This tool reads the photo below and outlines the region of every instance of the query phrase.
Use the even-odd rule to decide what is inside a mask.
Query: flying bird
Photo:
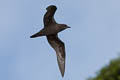
[[[55,5],[51,5],[46,8],[47,12],[45,13],[43,21],[44,23],[44,28],[35,34],[29,37],[34,38],[42,36],[46,36],[46,37],[48,41],[48,42],[55,51],[56,53],[58,63],[59,69],[61,73],[62,77],[64,77],[65,67],[65,47],[64,42],[61,41],[58,37],[58,33],[68,28],[71,28],[65,24],[59,24],[55,21],[54,17],[55,11],[56,13],[57,7]]]

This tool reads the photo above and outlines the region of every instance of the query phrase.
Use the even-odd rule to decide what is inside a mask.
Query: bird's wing
[[[51,35],[47,36],[47,39],[49,43],[52,47],[52,49],[53,47],[56,52],[58,64],[60,71],[62,75],[62,78],[64,76],[65,68],[65,47],[63,42],[59,39],[57,35]]]
[[[54,20],[54,16],[55,12],[51,11],[47,11],[45,14],[43,19],[44,23],[44,27],[46,27],[52,23],[56,23],[55,18]]]

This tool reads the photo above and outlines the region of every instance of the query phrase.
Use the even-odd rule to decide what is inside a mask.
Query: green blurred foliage
[[[87,80],[120,80],[120,56],[119,58],[112,60],[109,65],[106,66],[101,69],[96,76],[97,77],[90,78]]]

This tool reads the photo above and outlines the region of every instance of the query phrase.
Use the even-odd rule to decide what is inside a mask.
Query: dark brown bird
[[[65,46],[63,42],[59,39],[57,33],[62,31],[68,28],[71,28],[65,24],[59,24],[55,21],[54,17],[55,11],[56,13],[57,7],[55,5],[51,5],[46,8],[47,11],[45,15],[44,16],[44,20],[43,18],[44,24],[44,28],[37,33],[29,37],[33,38],[42,36],[46,36],[48,41],[52,48],[54,48],[55,52],[56,50],[57,59],[59,67],[62,77],[64,76],[65,68]]]

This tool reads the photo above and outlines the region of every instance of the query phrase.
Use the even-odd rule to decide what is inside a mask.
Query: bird
[[[58,34],[60,32],[68,28],[72,28],[65,24],[60,24],[55,21],[54,17],[55,11],[56,13],[57,7],[54,5],[49,5],[46,9],[47,11],[44,16],[43,19],[44,24],[44,28],[40,30],[40,31],[36,33],[31,36],[30,37],[30,38],[34,38],[43,36],[47,36],[46,37],[48,41],[48,42],[55,51],[56,52],[57,60],[60,72],[61,72],[62,77],[64,77],[65,69],[65,58],[66,60],[65,46],[64,42],[59,39]]]

